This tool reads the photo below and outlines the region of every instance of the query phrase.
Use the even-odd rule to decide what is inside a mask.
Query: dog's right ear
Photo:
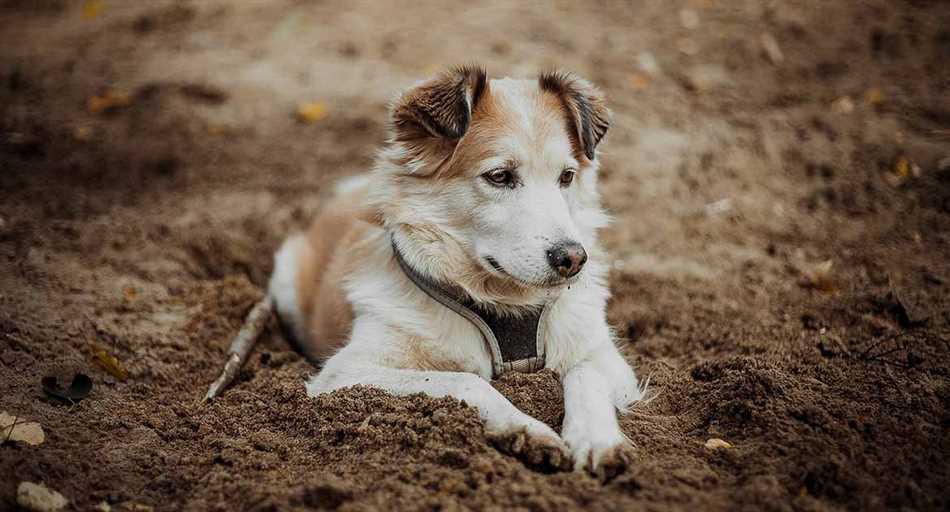
[[[487,82],[485,69],[475,66],[463,66],[448,71],[405,92],[392,107],[391,114],[394,142],[399,143],[408,153],[409,159],[422,166],[436,158],[443,159],[451,153],[458,141],[466,132],[480,100],[486,92]]]

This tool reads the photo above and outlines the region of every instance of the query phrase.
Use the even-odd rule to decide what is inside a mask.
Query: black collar
[[[414,284],[432,298],[458,314],[473,324],[480,332],[486,344],[492,359],[493,379],[508,371],[535,372],[543,368],[545,364],[545,324],[544,320],[549,309],[549,304],[536,308],[527,309],[520,315],[503,315],[488,308],[481,307],[457,287],[441,283],[419,272],[410,266],[403,256],[393,237],[392,240],[393,252],[402,270]]]

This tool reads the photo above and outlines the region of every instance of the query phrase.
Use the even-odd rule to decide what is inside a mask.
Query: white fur
[[[348,195],[358,190],[365,188],[370,185],[370,180],[368,175],[362,174],[358,174],[341,179],[335,184],[334,191],[335,195],[339,196]]]
[[[274,299],[277,311],[281,318],[292,330],[293,336],[299,340],[306,339],[306,333],[304,327],[306,323],[298,304],[296,283],[297,279],[297,271],[300,259],[308,257],[309,251],[307,242],[303,235],[295,235],[286,239],[275,255],[274,269],[269,284],[269,293]]]
[[[342,183],[337,190],[344,195],[371,183],[386,227],[373,234],[373,254],[361,270],[348,278],[344,287],[355,316],[350,339],[306,385],[310,396],[357,384],[376,386],[398,395],[422,392],[434,396],[454,396],[475,407],[490,433],[526,432],[556,444],[566,443],[578,469],[597,470],[607,456],[627,442],[615,416],[644,396],[632,369],[616,348],[606,317],[606,259],[597,246],[597,230],[607,223],[596,188],[596,162],[590,165],[568,190],[559,188],[554,180],[564,165],[577,166],[566,132],[537,134],[529,125],[524,132],[547,138],[545,144],[530,144],[512,137],[506,150],[525,170],[525,185],[517,190],[495,190],[476,180],[433,185],[425,182],[415,189],[399,176],[416,171],[411,164],[393,164],[403,156],[398,144],[383,150],[371,181],[364,177]],[[550,278],[551,271],[544,257],[546,245],[567,237],[584,243],[591,260],[574,280],[529,291],[526,304],[557,298],[547,318],[546,366],[560,372],[564,385],[565,415],[561,436],[537,420],[520,411],[490,385],[492,362],[479,331],[464,319],[429,297],[407,278],[392,257],[390,231],[411,265],[437,278],[460,281],[462,262],[490,255],[519,280],[538,284]],[[293,254],[303,254],[299,239],[290,239],[278,253],[271,289],[282,316],[292,324],[303,325],[293,294]],[[491,89],[518,111],[517,120],[530,125],[536,101],[522,98],[524,85],[494,80]],[[422,352],[433,360],[449,362],[461,371],[420,370],[412,367],[412,354]],[[438,225],[438,236],[412,231],[413,224]],[[474,298],[488,302],[498,299],[476,289],[467,289]],[[463,211],[476,212],[479,222],[455,218]],[[488,169],[496,163],[487,160],[481,164]]]

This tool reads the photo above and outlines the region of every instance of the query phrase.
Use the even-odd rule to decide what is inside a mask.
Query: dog
[[[289,237],[277,252],[269,291],[282,322],[305,355],[322,363],[322,369],[305,384],[311,397],[353,385],[376,386],[396,395],[423,393],[435,397],[452,396],[474,407],[497,445],[535,465],[584,471],[609,479],[630,462],[629,444],[616,417],[644,396],[634,371],[618,350],[606,317],[608,263],[596,235],[610,220],[599,204],[597,152],[611,121],[602,93],[586,80],[565,72],[544,72],[536,79],[488,79],[482,67],[466,66],[448,70],[407,90],[390,106],[390,136],[369,173],[342,181],[308,232]],[[488,382],[506,371],[533,371],[552,368],[562,378],[565,413],[561,433],[516,408]]]

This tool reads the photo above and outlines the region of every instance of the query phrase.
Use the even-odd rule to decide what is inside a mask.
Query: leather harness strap
[[[474,325],[482,335],[492,359],[493,379],[508,371],[528,373],[539,371],[545,364],[545,319],[549,308],[547,304],[539,308],[526,308],[523,314],[516,316],[500,314],[487,308],[481,307],[454,286],[444,285],[417,271],[407,263],[393,238],[392,243],[394,255],[402,270],[413,283],[430,297],[461,316]]]

